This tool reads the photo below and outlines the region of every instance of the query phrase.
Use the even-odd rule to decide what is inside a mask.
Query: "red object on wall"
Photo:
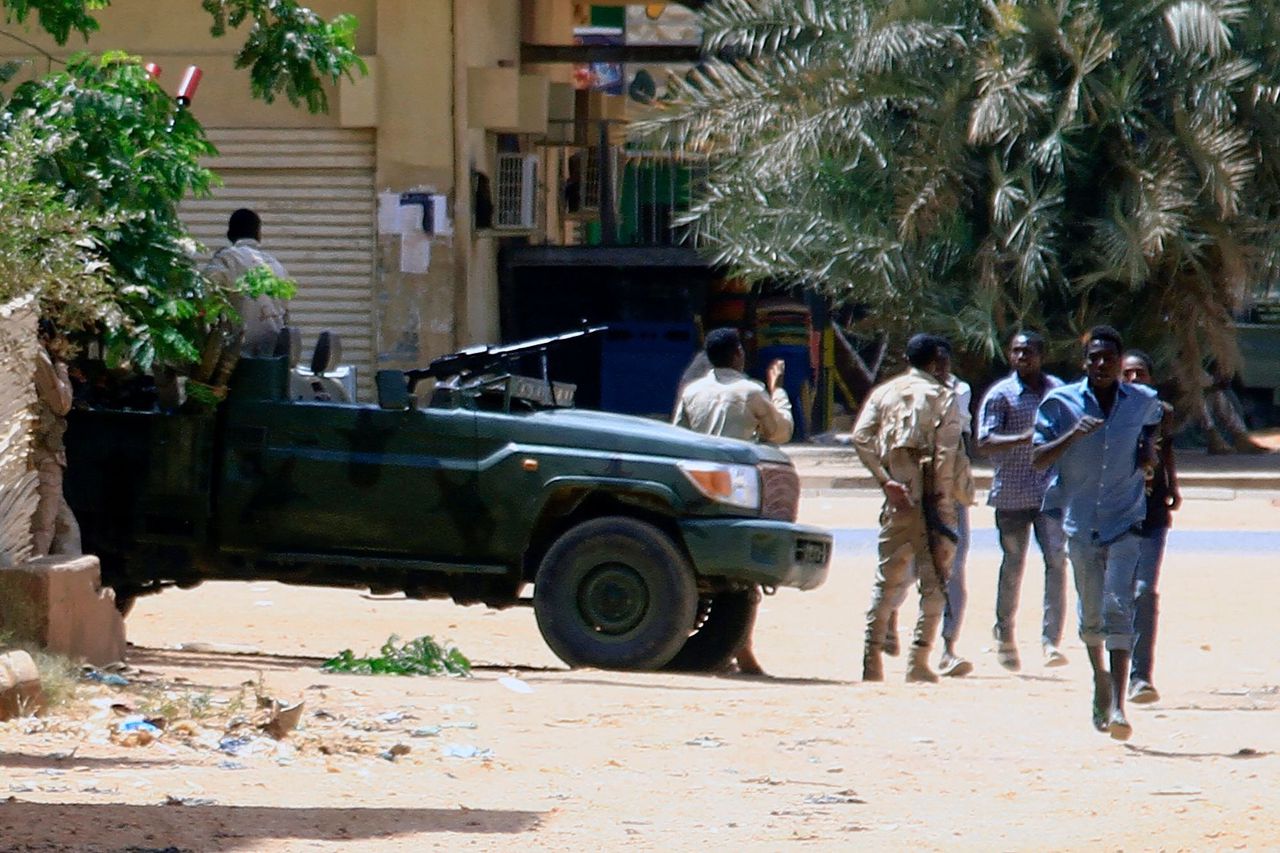
[[[146,63],[143,68],[153,80],[158,79],[161,75],[163,70],[162,67],[155,63]]]

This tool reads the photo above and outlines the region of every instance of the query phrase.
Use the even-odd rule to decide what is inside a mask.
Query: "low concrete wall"
[[[116,609],[113,590],[101,588],[99,561],[93,556],[53,556],[30,561],[20,566],[0,570],[0,632],[14,642],[35,644],[51,652],[99,666],[122,660],[125,653],[124,621]]]
[[[36,486],[37,478],[30,459],[36,399],[33,377],[38,344],[37,331],[37,315],[33,300],[27,298],[0,305],[0,568],[22,564],[29,558],[31,546],[31,522],[37,503]]]

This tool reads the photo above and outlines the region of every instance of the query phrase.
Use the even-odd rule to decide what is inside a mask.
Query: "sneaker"
[[[1043,649],[1044,653],[1044,667],[1058,667],[1066,665],[1068,661],[1067,657],[1062,653],[1052,644],[1045,644]]]
[[[1109,730],[1108,721],[1108,710],[1105,706],[1101,708],[1095,700],[1091,708],[1091,714],[1092,724],[1095,730],[1106,734]]]
[[[944,652],[939,661],[938,672],[941,676],[957,678],[969,674],[973,669],[973,664],[968,660],[948,652]]]
[[[1108,732],[1111,738],[1120,741],[1126,741],[1132,736],[1132,727],[1121,710],[1117,708],[1111,711],[1108,723]]]
[[[1016,646],[1011,643],[1003,643],[997,651],[997,659],[1001,666],[1012,672],[1018,672],[1020,669],[1020,660]]]
[[[1154,686],[1150,683],[1142,679],[1134,679],[1130,685],[1128,693],[1129,701],[1136,704],[1149,704],[1159,701],[1160,695]]]

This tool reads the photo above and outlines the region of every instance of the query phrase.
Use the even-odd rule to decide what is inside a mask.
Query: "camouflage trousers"
[[[81,554],[81,542],[79,526],[63,494],[63,482],[64,466],[55,454],[37,456],[36,465],[38,477],[37,491],[38,503],[32,522],[33,557],[42,557],[51,554]]]
[[[865,649],[867,653],[880,653],[891,616],[905,597],[906,590],[914,578],[917,582],[920,598],[920,611],[913,638],[913,649],[927,651],[935,640],[945,607],[945,586],[955,553],[955,543],[941,535],[929,532],[919,507],[897,513],[886,506],[881,513],[881,529],[878,544],[879,560],[871,602],[866,619]],[[954,529],[956,522],[955,501],[939,501],[939,519]]]

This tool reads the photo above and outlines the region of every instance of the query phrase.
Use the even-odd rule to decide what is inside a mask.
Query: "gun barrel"
[[[495,369],[512,358],[541,353],[576,340],[602,333],[609,327],[603,326],[587,326],[569,332],[502,345],[472,347],[433,360],[428,367],[410,370],[405,373],[412,390],[420,380],[430,378],[443,379],[467,373],[480,373]]]

